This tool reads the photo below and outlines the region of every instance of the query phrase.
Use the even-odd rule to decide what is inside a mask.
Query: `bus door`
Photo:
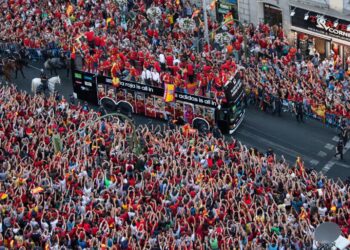
[[[229,109],[223,108],[221,109],[216,109],[215,114],[217,126],[220,128],[221,132],[225,134],[229,132],[230,122],[230,113]]]

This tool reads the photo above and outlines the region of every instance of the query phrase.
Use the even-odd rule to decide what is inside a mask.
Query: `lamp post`
[[[207,45],[209,45],[209,37],[208,22],[207,9],[207,5],[206,0],[202,0],[202,4],[204,19],[204,35]]]

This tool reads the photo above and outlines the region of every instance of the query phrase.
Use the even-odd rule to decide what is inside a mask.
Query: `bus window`
[[[213,126],[215,123],[215,110],[214,108],[206,107],[204,109],[204,118],[208,121],[211,126]]]
[[[106,91],[107,93],[106,88],[108,88],[104,85],[99,84],[98,87],[98,98],[99,100],[106,96],[106,94],[107,96]]]
[[[195,105],[195,117],[204,118],[205,114],[205,110],[204,106],[199,105]]]
[[[163,97],[158,96],[154,96],[154,105],[156,112],[156,118],[161,119],[165,119],[165,106],[164,102]]]
[[[126,90],[126,97],[125,101],[126,101],[132,105],[134,108],[135,106],[135,102],[136,104],[135,100],[134,91]]]
[[[145,115],[145,95],[144,93],[136,92],[135,91],[136,99],[135,112],[138,114]]]
[[[156,116],[156,114],[154,106],[154,100],[152,96],[147,96],[146,101],[146,106],[145,115],[150,117],[155,118]]]
[[[230,118],[230,122],[232,123],[239,117],[242,112],[242,103],[243,102],[239,101],[237,102],[231,107]]]
[[[117,90],[117,101],[125,100],[126,99],[125,96],[125,90],[124,89],[121,89]],[[112,87],[111,87],[111,88],[115,89]]]
[[[165,111],[167,116],[171,116],[173,119],[175,116],[175,103],[173,102],[169,102],[171,103],[166,103],[165,106]]]
[[[185,103],[184,104],[184,120],[189,123],[192,124],[192,122],[194,118],[194,108],[193,104]]]
[[[175,119],[179,119],[180,117],[182,118],[184,117],[183,102],[179,101],[176,101],[175,108]]]
[[[114,87],[106,85],[106,91],[107,97],[112,98],[110,99],[116,100],[116,91]]]

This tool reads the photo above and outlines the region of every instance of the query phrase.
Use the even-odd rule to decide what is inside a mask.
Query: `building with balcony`
[[[245,21],[256,24],[263,22],[272,25],[281,25],[284,29],[288,37],[289,41],[302,50],[302,53],[306,55],[311,54],[317,51],[322,58],[333,56],[339,56],[344,63],[348,59],[350,62],[350,0],[238,0],[238,15],[241,21]]]

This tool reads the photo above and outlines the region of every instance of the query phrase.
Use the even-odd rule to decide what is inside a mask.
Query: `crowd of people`
[[[251,102],[258,104],[262,110],[270,109],[275,111],[280,109],[281,106],[286,106],[302,104],[304,112],[308,115],[324,119],[330,116],[330,124],[340,117],[350,119],[350,101],[349,78],[348,72],[345,71],[347,65],[343,66],[340,57],[336,55],[322,60],[317,52],[311,56],[303,56],[300,50],[291,47],[285,39],[272,39],[277,35],[275,31],[271,31],[270,27],[262,24],[259,26],[260,33],[254,32],[254,47],[250,61],[245,63],[249,67],[245,76],[247,94]]]
[[[77,54],[83,56],[83,69],[87,71],[99,72],[162,87],[166,83],[175,83],[177,91],[200,95],[209,95],[216,92],[234,73],[238,62],[248,68],[245,75],[246,89],[251,101],[256,101],[263,109],[281,104],[287,105],[297,102],[302,103],[305,112],[316,117],[325,119],[327,115],[350,117],[350,108],[347,66],[342,65],[342,58],[336,55],[322,60],[316,51],[309,51],[310,56],[306,56],[289,44],[281,27],[262,24],[256,27],[252,25],[240,25],[236,22],[229,22],[221,26],[209,16],[209,29],[214,37],[216,32],[227,31],[231,36],[231,41],[225,45],[214,42],[209,46],[202,40],[203,34],[202,11],[189,1],[146,1],[142,0],[128,1],[126,6],[118,5],[116,1],[74,1],[70,2],[52,1],[29,1],[15,0],[1,6],[1,38],[12,44],[20,44],[39,53],[41,48],[56,49],[71,53],[74,60]],[[197,26],[190,33],[181,29],[178,20],[185,17],[192,18]],[[162,13],[159,19],[154,19],[147,14],[149,7],[159,7]]]
[[[313,232],[321,222],[330,221],[337,223],[345,237],[350,236],[350,208],[349,186],[340,180],[335,181],[306,168],[300,158],[290,167],[283,157],[278,159],[271,149],[263,153],[246,147],[233,139],[227,141],[209,134],[199,137],[198,132],[186,133],[179,127],[170,129],[166,127],[143,125],[137,127],[132,140],[128,136],[133,128],[128,122],[119,118],[109,119],[83,105],[68,101],[59,96],[46,97],[38,95],[32,96],[11,86],[1,86],[0,91],[0,214],[0,247],[12,249],[85,249],[294,249],[314,249]]]
[[[315,249],[314,230],[321,222],[330,221],[339,224],[343,236],[348,238],[350,234],[350,206],[349,185],[339,180],[335,181],[308,169],[300,158],[291,166],[271,150],[264,153],[248,148],[232,138],[227,141],[210,133],[200,136],[195,130],[190,134],[181,128],[140,125],[135,129],[126,119],[106,117],[84,105],[77,104],[58,95],[47,97],[39,95],[32,96],[13,87],[1,85],[0,93],[0,248],[19,249],[194,249]],[[43,47],[69,51],[73,60],[76,52],[84,56],[84,70],[100,71],[159,86],[170,81],[175,83],[178,91],[204,95],[220,88],[234,72],[238,63],[247,68],[244,72],[248,100],[265,109],[272,105],[274,110],[285,101],[302,103],[306,111],[322,117],[327,112],[346,117],[350,115],[348,75],[335,56],[321,61],[320,56],[305,57],[288,43],[281,27],[277,27],[229,24],[220,29],[232,34],[232,43],[225,46],[216,43],[200,48],[203,27],[187,33],[181,30],[176,20],[183,17],[193,18],[199,27],[201,22],[201,15],[189,1],[130,1],[122,8],[113,1],[57,1],[35,1],[13,0],[0,5],[0,36],[9,43],[22,45],[37,53]],[[145,11],[152,6],[159,6],[162,10],[161,19],[151,21]],[[210,30],[218,29],[218,24],[209,18]]]

